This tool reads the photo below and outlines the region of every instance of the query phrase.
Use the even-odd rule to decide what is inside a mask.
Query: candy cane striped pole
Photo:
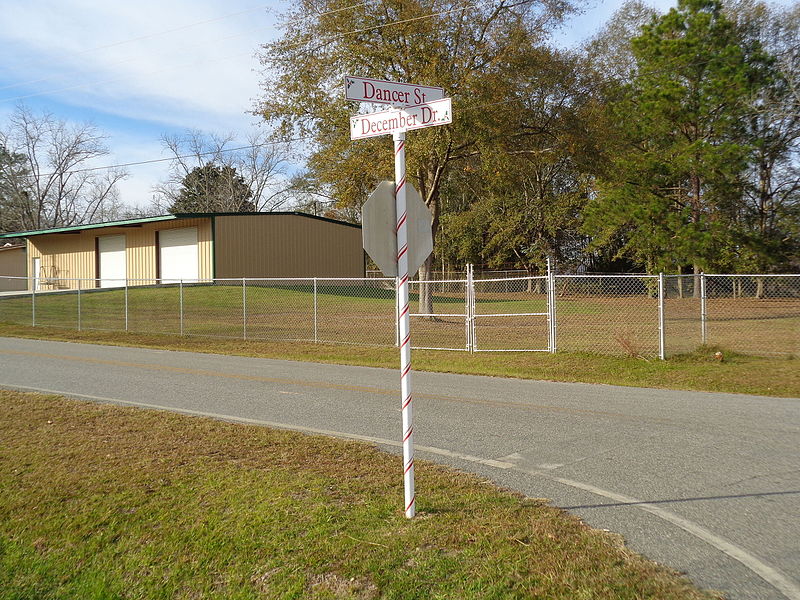
[[[405,132],[398,132],[393,134],[395,154],[395,192],[397,223],[397,288],[399,312],[398,317],[399,337],[400,341],[403,448],[405,516],[412,519],[415,515],[414,464],[413,427],[411,374],[411,355],[408,272],[408,249],[406,195]]]

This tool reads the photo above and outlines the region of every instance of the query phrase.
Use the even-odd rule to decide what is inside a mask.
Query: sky
[[[101,159],[102,166],[168,158],[160,140],[163,134],[178,135],[190,129],[222,135],[231,133],[241,141],[260,126],[258,118],[249,113],[259,93],[260,69],[256,56],[259,46],[280,36],[279,17],[291,5],[288,0],[262,3],[257,0],[138,0],[134,3],[117,0],[8,0],[3,3],[0,40],[0,129],[18,104],[24,104],[35,112],[48,112],[62,120],[93,123],[106,134],[110,154]],[[562,46],[571,46],[594,34],[621,4],[623,0],[591,0],[584,13],[571,19],[561,31],[554,32],[553,42]],[[130,207],[144,207],[150,203],[153,186],[166,178],[168,162],[126,167],[130,177],[120,184],[121,200]],[[672,0],[658,0],[652,4],[663,11],[673,4]]]

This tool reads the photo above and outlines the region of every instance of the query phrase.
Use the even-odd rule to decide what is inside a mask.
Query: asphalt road
[[[632,549],[688,575],[698,586],[722,591],[731,599],[800,598],[800,400],[579,384],[570,384],[413,372],[417,456],[476,472],[533,497],[544,497],[579,516],[593,526],[621,533]],[[49,391],[80,398],[147,406],[373,441],[393,452],[400,451],[399,373],[391,370],[6,338],[0,338],[0,388]]]

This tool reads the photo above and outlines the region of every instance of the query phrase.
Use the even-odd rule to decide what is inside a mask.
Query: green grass
[[[412,355],[414,368],[418,370],[570,382],[596,383],[643,387],[754,394],[772,396],[800,398],[800,359],[787,357],[761,357],[737,354],[718,347],[703,347],[691,353],[674,356],[665,361],[632,357],[569,352],[555,354],[529,353],[469,353],[415,350]],[[373,347],[255,340],[215,339],[187,336],[91,331],[74,331],[52,328],[0,324],[0,335],[33,338],[153,348],[377,367],[398,368],[400,355],[394,347]],[[715,357],[717,351],[724,353],[722,362]]]
[[[35,599],[326,598],[469,599],[473,598],[624,599],[628,598],[691,599],[712,597],[693,588],[685,579],[626,550],[613,535],[592,530],[546,502],[500,490],[475,477],[425,463],[417,465],[418,518],[409,521],[402,516],[401,460],[362,444],[172,414],[73,401],[56,397],[0,391],[0,599]]]

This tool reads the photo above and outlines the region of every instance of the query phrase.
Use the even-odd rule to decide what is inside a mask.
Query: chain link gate
[[[547,276],[508,278],[474,279],[473,264],[467,265],[467,309],[469,326],[467,344],[471,352],[555,352],[555,311],[553,277],[551,272]]]

